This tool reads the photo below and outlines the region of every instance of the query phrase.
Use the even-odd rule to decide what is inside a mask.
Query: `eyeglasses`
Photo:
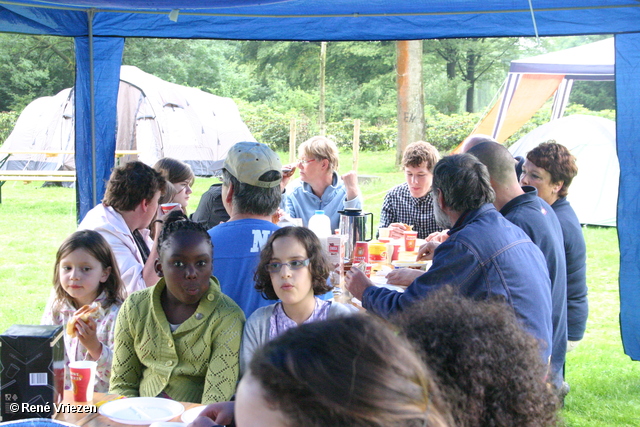
[[[310,261],[308,258],[304,260],[294,260],[287,263],[273,262],[266,264],[266,270],[270,273],[276,273],[280,272],[281,268],[286,265],[291,270],[298,270],[303,268],[309,265]]]
[[[312,159],[306,160],[302,159],[298,159],[297,162],[300,165],[305,166],[309,163],[315,161],[316,161],[316,159]]]

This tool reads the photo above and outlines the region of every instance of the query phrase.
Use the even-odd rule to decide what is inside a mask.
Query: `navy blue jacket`
[[[588,306],[586,276],[586,246],[583,233],[577,216],[566,198],[560,198],[551,206],[559,219],[564,239],[564,247],[567,265],[567,305],[568,339],[572,341],[578,341],[582,339],[585,331],[588,314]]]
[[[561,385],[563,368],[566,354],[567,340],[567,284],[566,265],[561,226],[551,206],[538,196],[537,188],[530,186],[523,186],[525,193],[513,199],[503,206],[500,212],[510,221],[521,228],[540,249],[545,257],[551,283],[552,317],[553,330],[551,362],[556,384]]]
[[[527,330],[541,341],[541,351],[546,361],[551,353],[551,340],[552,334],[550,281],[544,257],[540,250],[521,229],[504,218],[492,204],[486,204],[478,209],[470,211],[460,217],[455,225],[449,232],[449,238],[435,249],[432,267],[416,280],[402,293],[383,288],[372,286],[366,289],[363,295],[363,304],[365,308],[383,317],[402,311],[415,301],[424,298],[437,289],[448,284],[457,288],[462,295],[478,299],[501,297],[510,305]]]

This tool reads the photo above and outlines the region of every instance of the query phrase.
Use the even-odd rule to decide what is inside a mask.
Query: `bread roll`
[[[85,323],[88,321],[91,316],[97,313],[100,308],[100,304],[95,302],[90,305],[84,305],[74,313],[72,317],[67,324],[66,330],[68,335],[75,338],[76,334],[75,326],[78,319],[82,319]]]

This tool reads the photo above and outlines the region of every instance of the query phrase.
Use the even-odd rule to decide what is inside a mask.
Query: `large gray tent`
[[[210,94],[197,89],[170,83],[132,66],[121,66],[118,94],[116,150],[138,152],[121,160],[136,158],[152,166],[161,157],[177,158],[189,164],[197,176],[210,176],[220,169],[230,147],[237,142],[255,140],[241,118],[235,102],[231,99]],[[73,89],[68,88],[54,96],[39,98],[30,103],[22,112],[13,131],[3,145],[3,150],[21,152],[11,156],[1,169],[8,170],[75,170],[75,159],[73,153],[75,145]],[[47,155],[45,151],[61,151],[69,153],[55,156]],[[29,155],[28,150],[37,152]]]

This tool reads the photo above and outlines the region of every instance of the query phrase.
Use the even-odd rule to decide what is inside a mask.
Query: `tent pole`
[[[97,182],[96,149],[95,113],[95,93],[94,70],[94,56],[93,33],[93,20],[95,13],[95,9],[90,9],[88,12],[88,35],[89,57],[90,97],[90,104],[91,156],[91,164],[92,172],[91,183],[92,191],[92,206],[97,205]]]

